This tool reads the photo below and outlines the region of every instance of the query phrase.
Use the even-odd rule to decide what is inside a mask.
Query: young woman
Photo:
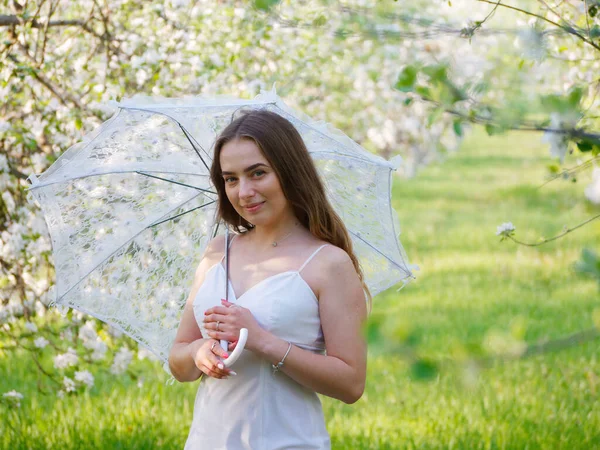
[[[327,200],[322,183],[301,137],[293,125],[280,115],[264,110],[248,112],[231,123],[216,141],[211,177],[218,193],[220,217],[238,232],[230,241],[229,303],[222,300],[225,285],[224,236],[211,241],[198,268],[169,359],[170,370],[180,382],[197,380],[204,373],[196,398],[193,421],[186,445],[190,449],[328,449],[330,445],[318,393],[350,403],[356,402],[364,392],[366,371],[366,345],[361,334],[361,325],[366,316],[366,286],[347,231]],[[232,342],[228,351],[233,349],[241,328],[248,328],[249,334],[245,349],[231,371],[220,362],[229,355],[217,342],[222,339]]]

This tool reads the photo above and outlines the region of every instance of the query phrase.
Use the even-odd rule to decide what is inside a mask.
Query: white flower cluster
[[[600,168],[595,167],[592,172],[592,182],[586,187],[584,192],[585,196],[591,203],[596,204],[600,204]]]
[[[20,407],[20,402],[24,397],[22,394],[14,390],[7,392],[2,395],[3,399],[4,399],[12,405],[16,407]]]
[[[133,356],[133,352],[131,352],[127,347],[122,347],[119,351],[115,356],[110,371],[112,374],[119,375],[125,372],[131,361]]]
[[[504,237],[508,237],[512,235],[514,233],[515,229],[514,225],[510,222],[505,222],[498,226],[497,229],[496,235],[499,236]]]
[[[78,357],[77,353],[73,348],[69,348],[66,353],[61,354],[54,356],[54,367],[59,370],[64,369],[71,366],[75,366],[78,362]]]
[[[39,337],[34,340],[34,346],[37,348],[42,349],[46,347],[49,343],[49,341],[43,337]]]
[[[75,372],[75,380],[91,388],[94,384],[94,378],[92,374],[88,371],[84,370],[85,371],[79,371]]]
[[[93,351],[91,356],[92,360],[97,361],[104,359],[108,348],[107,345],[97,334],[94,321],[88,320],[79,330],[78,336],[82,341],[83,346]]]

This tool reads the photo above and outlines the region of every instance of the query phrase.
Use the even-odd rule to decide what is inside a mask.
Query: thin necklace
[[[294,228],[286,235],[282,238],[276,241],[274,241],[272,242],[272,246],[275,247],[289,237],[293,232],[298,224],[299,223],[295,223],[294,226]]]

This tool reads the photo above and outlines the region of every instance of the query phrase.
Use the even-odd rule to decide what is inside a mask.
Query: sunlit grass
[[[489,138],[476,130],[460,151],[443,163],[424,168],[414,180],[395,180],[394,203],[402,223],[402,241],[412,262],[421,267],[417,280],[398,292],[392,288],[375,299],[373,313],[387,316],[385,326],[403,323],[419,336],[415,351],[445,363],[440,373],[429,383],[411,379],[409,361],[396,354],[383,354],[379,344],[371,345],[367,391],[359,403],[348,405],[324,398],[324,409],[334,448],[353,449],[585,449],[600,448],[600,367],[597,341],[563,351],[516,361],[497,361],[480,373],[450,361],[480,351],[484,341],[491,332],[506,333],[518,325],[528,342],[563,336],[592,326],[592,311],[600,305],[597,283],[574,274],[572,267],[584,246],[598,248],[598,223],[591,224],[555,242],[532,249],[495,237],[496,226],[505,221],[514,222],[519,240],[531,242],[560,233],[564,225],[573,226],[598,212],[583,200],[583,184],[557,181],[542,188],[548,151],[539,145],[539,136],[514,135]],[[0,358],[0,390],[16,389],[26,395],[21,409],[10,413],[1,409],[0,443],[3,448],[125,448],[182,448],[191,420],[196,385],[165,385],[166,373],[145,361],[134,364],[146,379],[140,388],[134,380],[99,374],[90,395],[63,399],[36,394],[37,373],[30,359]]]

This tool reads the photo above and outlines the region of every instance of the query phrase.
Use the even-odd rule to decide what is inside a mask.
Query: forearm
[[[281,371],[300,384],[321,394],[338,399],[350,404],[356,402],[363,394],[365,383],[365,369],[354,367],[339,358],[318,354],[292,345]],[[288,348],[288,342],[278,338],[266,331],[264,336],[261,340],[261,346],[255,352],[260,356],[275,365],[282,359]]]
[[[172,374],[179,382],[189,382],[197,380],[200,376],[202,372],[197,367],[190,353],[190,346],[193,343],[175,343],[172,348],[169,355],[169,367]]]

